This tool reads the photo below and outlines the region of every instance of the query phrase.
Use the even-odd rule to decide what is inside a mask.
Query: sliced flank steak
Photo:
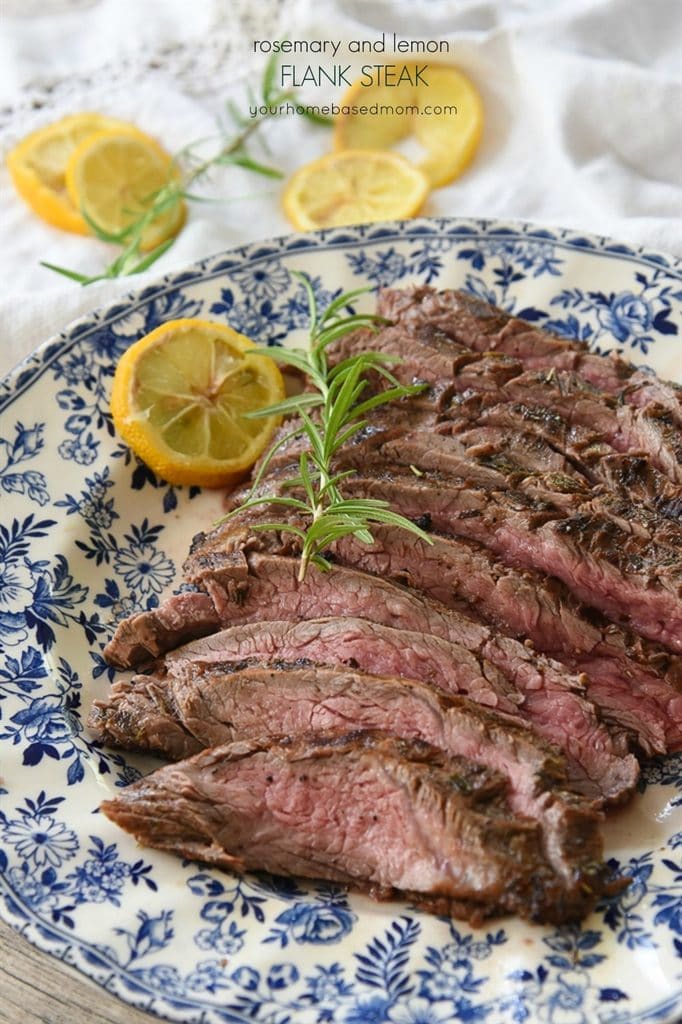
[[[482,396],[471,394],[450,406],[448,416],[452,423],[441,422],[434,428],[439,432],[480,431],[479,437],[499,438],[506,437],[512,450],[518,441],[525,451],[531,444],[528,438],[535,437],[542,446],[537,449],[549,462],[552,450],[565,460],[564,472],[570,472],[569,467],[595,485],[602,485],[620,494],[645,503],[671,519],[682,519],[682,486],[674,483],[642,453],[626,454],[619,452],[596,431],[587,426],[571,424],[561,415],[546,407],[513,402],[497,403]]]
[[[388,468],[371,476],[356,475],[345,479],[346,494],[387,500],[394,509],[415,520],[426,514],[435,530],[466,537],[488,546],[507,565],[538,570],[563,581],[578,599],[676,652],[682,653],[682,550],[655,544],[588,503],[569,514],[523,491],[493,491],[474,488],[466,481],[430,473],[418,475]]]
[[[594,610],[584,608],[561,582],[540,573],[506,566],[486,547],[462,538],[431,534],[430,545],[392,526],[373,527],[374,545],[368,546],[347,538],[332,545],[334,558],[346,564],[408,585],[449,606],[461,610],[463,600],[478,618],[565,663],[571,672],[584,672],[589,694],[609,721],[619,723],[636,735],[645,754],[682,749],[682,659],[658,645],[603,619]],[[214,578],[247,579],[249,551],[265,551],[281,555],[297,555],[298,541],[289,534],[253,531],[259,520],[271,518],[268,508],[240,513],[233,521],[196,536],[184,568],[189,579],[203,588]],[[428,517],[423,517],[420,525],[430,528]],[[304,525],[294,518],[293,525]]]
[[[561,673],[540,672],[529,657],[528,673],[517,673],[518,690],[492,663],[457,644],[427,634],[384,626],[364,619],[343,617],[311,619],[297,622],[277,621],[239,625],[190,643],[165,655],[166,671],[176,676],[196,665],[228,665],[250,660],[295,662],[301,659],[325,665],[356,668],[372,674],[395,676],[427,683],[449,694],[463,694],[476,703],[521,717],[532,725],[538,735],[562,749],[569,763],[573,785],[594,799],[616,804],[627,797],[638,780],[638,763],[631,754],[624,754],[622,736],[613,737],[595,713],[594,705],[566,685]]]
[[[553,366],[548,369],[528,369],[517,359],[499,352],[465,353],[456,342],[452,356],[447,354],[447,342],[439,337],[437,346],[430,334],[411,335],[399,326],[384,328],[372,338],[373,346],[380,351],[400,356],[403,361],[391,370],[400,383],[410,384],[419,379],[435,386],[450,381],[450,404],[456,417],[463,397],[479,394],[489,403],[520,403],[533,407],[544,407],[561,416],[569,426],[588,428],[618,452],[626,454],[643,454],[674,483],[682,485],[682,435],[680,424],[668,407],[655,403],[641,408],[623,401],[623,394],[612,394],[597,388],[575,372]],[[338,361],[365,347],[363,338],[352,334],[330,349],[330,357]],[[428,394],[420,397],[420,406],[446,416],[448,407],[447,392],[440,391],[430,399]]]
[[[616,749],[623,754],[627,735],[631,733],[639,749],[662,751],[666,749],[662,725],[663,709],[653,708],[648,716],[633,712],[634,694],[627,700],[619,719],[619,702],[612,699],[612,684],[607,685],[602,699],[600,679],[571,675],[561,664],[529,651],[522,643],[472,618],[473,610],[454,610],[451,595],[447,606],[400,585],[352,568],[354,559],[363,557],[362,550],[349,554],[347,567],[337,566],[324,573],[311,566],[304,581],[298,581],[298,560],[269,552],[245,551],[241,562],[234,559],[201,580],[214,607],[215,628],[269,620],[303,620],[318,617],[320,608],[334,615],[363,618],[394,628],[434,635],[465,648],[480,660],[485,675],[485,661],[493,665],[521,692],[540,691],[544,695],[555,693],[556,713],[560,718],[559,705],[576,705],[570,693],[587,696],[623,736]],[[162,628],[149,626],[155,612],[144,612],[123,622],[104,652],[110,662],[122,668],[137,667],[175,647],[173,632],[164,644]],[[157,612],[163,621],[173,617],[164,604]],[[204,630],[197,630],[196,638],[205,635]],[[372,547],[365,557],[372,561]],[[650,729],[652,715],[657,728]]]
[[[489,547],[504,563],[520,569],[533,569],[561,579],[577,598],[615,621],[682,654],[682,549],[679,543],[679,524],[664,519],[663,544],[653,539],[616,514],[608,499],[581,500],[586,496],[566,494],[560,503],[550,474],[538,474],[534,488],[496,490],[475,485],[467,479],[384,462],[381,466],[360,468],[344,480],[345,495],[386,500],[394,509],[414,521],[424,517],[436,531],[466,537]],[[295,466],[281,469],[261,485],[261,494],[274,493],[295,473]],[[669,530],[674,539],[665,543]]]
[[[229,869],[252,870],[329,880],[366,890],[376,898],[405,898],[441,913],[467,917],[473,923],[495,914],[514,912],[536,921],[560,922],[581,918],[607,887],[603,865],[595,864],[591,877],[567,888],[543,856],[537,822],[513,815],[505,798],[507,782],[502,775],[461,758],[448,757],[429,745],[368,732],[310,737],[292,742],[241,741],[210,749],[180,763],[164,767],[128,787],[101,806],[106,815],[145,844]]]
[[[500,352],[518,360],[528,369],[551,368],[574,371],[599,390],[618,395],[622,401],[642,408],[648,405],[660,405],[671,413],[678,424],[682,426],[682,386],[665,381],[625,360],[615,352],[602,356],[591,353],[584,342],[558,337],[465,292],[452,290],[437,291],[429,286],[418,286],[404,290],[382,289],[379,294],[377,312],[382,316],[414,333],[425,330],[439,332],[443,346],[443,335],[451,338],[458,348],[463,346],[477,352]]]
[[[457,431],[450,433],[439,427],[438,432],[421,430],[404,433],[363,431],[339,454],[339,465],[350,466],[365,474],[371,469],[379,472],[390,465],[406,467],[417,477],[422,473],[435,473],[444,478],[457,478],[482,489],[522,491],[570,514],[591,511],[614,520],[620,529],[633,532],[645,542],[682,551],[682,521],[661,514],[655,507],[635,501],[625,493],[616,494],[594,486],[567,461],[533,435],[490,436],[493,431],[499,435],[499,428],[481,428],[461,433]],[[681,489],[669,483],[670,489],[682,493]]]
[[[546,858],[567,884],[574,884],[602,855],[598,813],[589,802],[568,789],[567,764],[557,749],[546,744],[516,719],[484,708],[462,697],[448,697],[422,684],[393,677],[375,677],[355,670],[297,663],[293,665],[245,664],[207,669],[199,666],[178,676],[140,677],[115,683],[108,700],[95,705],[89,723],[96,736],[109,745],[156,754],[174,760],[194,755],[201,749],[239,740],[293,738],[315,731],[379,730],[402,738],[422,740],[451,755],[462,756],[501,773],[507,778],[509,803],[513,812],[539,821]]]
[[[220,628],[220,618],[209,595],[199,592],[187,592],[171,596],[157,608],[133,614],[119,623],[112,638],[103,651],[105,659],[117,668],[136,667],[188,641],[208,634]]]

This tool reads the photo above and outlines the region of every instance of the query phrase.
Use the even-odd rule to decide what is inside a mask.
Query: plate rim
[[[650,264],[682,279],[682,257],[643,245],[633,246],[612,237],[559,226],[547,226],[520,219],[477,218],[473,217],[418,217],[407,220],[392,220],[305,232],[291,232],[227,248],[188,263],[102,304],[71,321],[57,333],[39,343],[0,379],[5,394],[0,396],[0,413],[10,406],[18,395],[40,377],[50,363],[39,358],[54,346],[62,346],[67,342],[85,337],[88,333],[106,325],[108,316],[115,310],[120,315],[121,308],[131,306],[128,312],[134,312],[134,303],[142,304],[151,298],[194,278],[208,280],[208,267],[215,263],[214,271],[228,269],[219,262],[229,258],[246,259],[251,252],[250,262],[272,258],[284,252],[305,252],[335,238],[339,248],[350,243],[344,233],[357,233],[356,244],[383,238],[387,241],[411,234],[410,228],[423,237],[431,233],[462,235],[477,234],[521,237],[539,241],[549,241],[596,256],[629,260]],[[33,363],[38,372],[23,379]],[[438,232],[433,232],[433,226],[439,226]]]

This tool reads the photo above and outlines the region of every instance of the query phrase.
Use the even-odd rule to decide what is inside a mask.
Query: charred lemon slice
[[[246,415],[279,401],[285,396],[284,381],[277,366],[269,357],[251,353],[254,343],[228,326],[199,319],[180,319],[163,324],[131,346],[122,356],[115,373],[111,402],[112,420],[121,437],[156,474],[171,484],[193,484],[206,487],[227,487],[237,481],[256,462],[280,421],[279,417],[250,418]]]

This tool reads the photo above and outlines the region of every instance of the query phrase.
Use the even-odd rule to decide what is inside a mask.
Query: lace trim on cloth
[[[252,53],[250,43],[253,38],[278,38],[281,34],[282,16],[291,0],[230,0],[229,4],[215,3],[210,26],[198,45],[197,37],[187,41],[165,42],[153,50],[147,47],[127,52],[95,69],[59,77],[46,75],[25,84],[12,103],[0,106],[0,146],[4,149],[50,118],[45,115],[54,110],[54,117],[75,110],[93,108],[93,99],[157,76],[173,79],[184,93],[192,97],[219,96],[263,63],[263,57]],[[86,0],[65,0],[63,9],[78,10],[94,6]],[[25,16],[32,17],[31,11],[23,11]]]

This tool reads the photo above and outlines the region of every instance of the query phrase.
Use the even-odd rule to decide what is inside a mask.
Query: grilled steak
[[[539,820],[545,854],[556,871],[572,886],[601,856],[598,815],[590,804],[568,789],[567,765],[557,750],[545,744],[515,719],[483,708],[462,697],[447,697],[431,688],[415,682],[316,665],[277,665],[247,664],[223,668],[197,668],[176,678],[141,676],[114,684],[109,701],[96,703],[88,723],[98,737],[107,744],[154,753],[177,761],[202,749],[241,739],[300,737],[313,730],[379,730],[406,739],[419,739],[455,756],[462,756],[501,773],[507,778],[509,806],[515,813]]]
[[[493,665],[523,693],[529,690],[556,691],[560,702],[570,700],[561,691],[585,692],[579,681],[558,664],[531,652],[521,643],[496,632],[468,616],[398,585],[354,569],[337,566],[324,574],[312,567],[303,582],[298,580],[298,561],[292,558],[254,551],[245,553],[243,563],[233,562],[202,581],[212,599],[218,628],[250,622],[317,618],[320,607],[340,616],[356,616],[396,628],[431,634],[460,645]],[[625,702],[612,699],[612,684],[603,687],[598,676],[594,681],[583,675],[590,699],[615,727],[632,733],[641,749],[665,752],[664,710],[654,706],[644,717],[634,694]],[[106,649],[108,660],[122,667],[134,667],[174,647],[174,632],[164,644],[162,627],[150,628],[153,612],[144,612],[123,623]],[[171,617],[163,604],[158,612],[162,621]],[[650,719],[653,714],[657,728],[650,730]],[[349,555],[349,564],[363,554]],[[142,635],[137,636],[138,621]]]
[[[682,387],[673,383],[664,381],[624,360],[614,352],[605,357],[590,353],[584,342],[557,337],[464,292],[447,290],[437,291],[427,285],[403,290],[383,289],[379,293],[378,314],[415,333],[426,330],[439,333],[442,346],[445,336],[451,338],[458,349],[463,346],[477,352],[497,351],[517,359],[529,370],[547,367],[574,371],[599,390],[620,395],[625,402],[641,407],[657,404],[670,411],[678,424],[682,426]]]
[[[494,492],[471,488],[465,480],[444,479],[435,474],[413,475],[392,471],[390,467],[372,477],[354,476],[345,481],[346,493],[389,500],[391,506],[413,520],[428,513],[434,529],[463,536],[488,546],[508,565],[535,569],[561,579],[579,599],[674,651],[682,652],[682,551],[653,545],[587,503],[569,515],[521,491]]]
[[[116,630],[114,636],[103,652],[106,659],[116,667],[125,668],[139,665],[185,642],[208,634],[220,628],[221,622],[211,598],[205,593],[189,592],[175,595],[157,608],[137,613],[121,621]]]
[[[637,735],[643,750],[649,754],[682,748],[682,659],[659,646],[585,611],[560,581],[504,565],[487,549],[474,542],[432,534],[430,545],[389,526],[374,526],[375,545],[369,547],[347,538],[332,545],[335,558],[348,565],[407,584],[451,607],[460,608],[464,599],[479,617],[509,635],[532,642],[536,648],[565,663],[571,671],[588,673],[587,686],[598,687],[594,697],[607,718],[620,722]],[[252,510],[208,533],[197,535],[184,569],[191,580],[203,587],[215,577],[247,578],[246,551],[267,551],[279,554],[297,554],[297,542],[288,534],[253,532],[252,523],[271,517],[268,508],[261,512]]]
[[[345,736],[311,737],[291,743],[238,742],[207,750],[177,765],[169,765],[131,785],[101,806],[106,815],[146,844],[226,868],[319,878],[359,887],[380,898],[403,897],[444,913],[468,917],[473,923],[495,913],[516,912],[533,920],[557,922],[581,918],[604,889],[604,868],[595,866],[592,876],[567,889],[543,857],[537,823],[514,815],[505,800],[506,780],[500,774],[458,757],[448,757],[426,744],[393,739],[374,733],[356,733]]]
[[[587,426],[568,423],[563,416],[546,407],[512,402],[498,403],[483,396],[470,394],[451,405],[448,414],[451,424],[443,423],[435,428],[440,431],[498,428],[502,437],[508,437],[511,447],[518,437],[526,447],[529,435],[538,438],[550,449],[558,453],[579,473],[594,484],[602,484],[616,492],[653,506],[664,515],[677,520],[682,516],[682,487],[673,483],[642,453],[621,454],[596,431]]]
[[[669,546],[657,542],[614,512],[614,504],[604,499],[581,501],[581,495],[567,495],[561,508],[551,481],[540,474],[535,492],[527,487],[502,491],[472,487],[468,480],[435,472],[409,471],[404,467],[384,462],[380,468],[368,467],[345,479],[344,486],[347,496],[380,498],[407,517],[418,521],[424,515],[436,530],[473,539],[489,547],[510,566],[535,569],[563,580],[578,599],[673,651],[682,652],[682,549],[678,543],[679,525],[665,519],[664,542],[668,538]],[[292,467],[280,471],[263,485],[264,493],[273,493],[294,473]]]
[[[498,353],[463,353],[458,343],[449,355],[446,343],[439,336],[437,346],[431,336],[414,336],[399,326],[386,328],[373,337],[372,344],[377,350],[399,355],[403,361],[391,371],[401,383],[410,384],[419,379],[435,385],[451,381],[450,404],[457,416],[462,397],[479,394],[489,403],[512,403],[545,408],[560,416],[571,427],[588,428],[617,451],[627,454],[645,454],[653,465],[677,484],[682,484],[682,437],[679,421],[667,406],[649,403],[642,408],[625,402],[623,393],[610,394],[595,387],[576,373],[558,368],[527,370],[516,358]],[[329,354],[338,361],[366,347],[366,339],[361,335],[343,338]],[[438,393],[431,398],[430,405],[434,412],[447,416],[448,406],[447,394]],[[429,408],[429,395],[421,398],[422,407]]]
[[[513,714],[521,714],[543,738],[561,748],[569,761],[573,782],[593,798],[617,803],[630,794],[639,777],[636,758],[621,753],[621,744],[612,738],[595,713],[593,705],[567,687],[559,675],[537,673],[529,659],[529,673],[518,675],[519,691],[490,662],[438,637],[402,629],[397,630],[358,618],[336,618],[289,622],[256,623],[229,628],[168,653],[165,664],[171,674],[180,676],[187,666],[233,664],[248,660],[295,662],[301,658],[322,664],[353,667],[379,675],[390,675],[425,682],[451,694],[463,694],[475,702]]]
[[[103,741],[179,760],[105,805],[107,812],[145,842],[224,866],[308,875],[355,885],[383,898],[398,894],[434,911],[478,919],[514,909],[535,919],[560,923],[581,917],[610,889],[601,860],[597,804],[617,802],[632,792],[639,772],[631,747],[646,755],[682,748],[682,391],[614,356],[596,356],[583,343],[558,338],[464,294],[419,288],[381,294],[380,312],[392,319],[376,333],[362,330],[335,342],[325,350],[331,362],[371,348],[401,357],[393,372],[402,383],[424,382],[419,394],[370,412],[334,456],[345,497],[377,497],[430,532],[431,544],[388,525],[373,526],[374,544],[340,537],[324,553],[332,569],[297,579],[304,521],[297,510],[271,505],[267,496],[298,493],[299,458],[309,442],[294,420],[281,427],[279,448],[255,489],[265,500],[194,540],[184,573],[194,589],[121,623],[104,654],[117,666],[144,666],[147,673],[114,685],[109,700],[95,703],[89,724]],[[294,529],[260,531],[274,512]],[[385,377],[372,373],[368,391],[389,387]],[[233,509],[248,495],[244,486],[225,503]]]

